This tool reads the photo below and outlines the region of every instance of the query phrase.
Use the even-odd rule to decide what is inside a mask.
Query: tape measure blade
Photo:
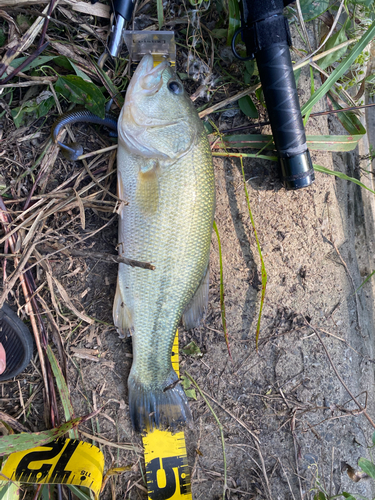
[[[147,485],[149,500],[162,500],[166,499],[171,500],[192,500],[191,492],[190,473],[188,465],[186,449],[185,436],[183,432],[173,433],[167,431],[155,430],[143,437],[144,453],[146,469]],[[173,345],[171,357],[172,365],[179,377],[179,357],[178,332],[177,330]]]
[[[64,439],[57,439],[49,444],[9,455],[0,472],[13,481],[32,484],[64,484],[87,487],[92,490],[97,498],[101,489],[104,469],[104,455],[98,448],[88,443],[76,440]]]
[[[160,499],[181,500],[192,500],[191,494],[190,471],[188,465],[186,450],[185,437],[183,432],[179,432],[174,434],[168,431],[155,430],[143,437],[144,452],[146,468],[147,486],[150,500]]]

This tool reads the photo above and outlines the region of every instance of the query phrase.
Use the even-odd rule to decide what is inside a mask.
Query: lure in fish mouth
[[[215,200],[214,175],[211,152],[204,128],[191,101],[184,91],[182,84],[168,63],[162,63],[154,68],[152,56],[147,54],[139,64],[129,85],[124,105],[118,121],[119,142],[117,160],[119,197],[129,204],[122,208],[119,224],[119,255],[154,263],[156,269],[152,272],[119,264],[116,294],[113,309],[114,322],[121,336],[131,333],[133,337],[133,362],[128,381],[130,415],[134,429],[139,432],[160,428],[176,427],[191,419],[189,404],[171,363],[171,352],[176,330],[181,320],[188,329],[199,325],[207,305],[209,277],[208,265]]]

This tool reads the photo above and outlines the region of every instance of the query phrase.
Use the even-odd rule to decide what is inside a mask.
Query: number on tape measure
[[[183,432],[173,434],[167,431],[155,430],[143,437],[144,451],[146,466],[147,486],[149,499],[154,500],[188,500],[192,498],[191,493],[190,474],[187,461],[185,439]]]
[[[104,468],[104,456],[98,448],[86,442],[61,438],[43,446],[20,452],[13,453],[8,457],[1,470],[2,475],[10,479],[21,483],[46,484],[71,484],[79,486],[84,486],[91,489],[97,499],[101,488]]]

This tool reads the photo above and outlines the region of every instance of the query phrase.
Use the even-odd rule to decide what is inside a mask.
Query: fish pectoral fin
[[[129,309],[126,305],[123,299],[120,288],[119,284],[119,280],[117,278],[117,283],[116,290],[113,307],[113,319],[120,338],[124,338],[131,335],[133,326],[132,322],[131,313]]]
[[[142,211],[148,214],[152,214],[156,212],[159,202],[159,182],[160,168],[158,160],[150,159],[143,163],[138,175],[136,193],[136,201]]]
[[[182,323],[186,329],[190,329],[198,327],[200,323],[204,316],[208,303],[209,281],[209,266],[208,264],[206,270],[198,287],[196,291],[182,316]]]

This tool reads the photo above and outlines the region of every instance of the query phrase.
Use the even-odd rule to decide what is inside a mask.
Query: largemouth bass
[[[119,197],[127,203],[121,210],[119,225],[119,254],[129,258],[153,263],[156,269],[152,271],[120,264],[113,312],[115,325],[122,336],[130,332],[133,337],[133,362],[128,381],[130,415],[134,430],[142,432],[157,428],[175,427],[190,419],[191,415],[187,399],[171,363],[171,353],[173,342],[181,316],[188,329],[198,325],[208,298],[208,264],[215,203],[214,175],[211,152],[204,128],[190,99],[184,91],[182,84],[169,64],[165,61],[154,68],[152,55],[146,55],[139,64],[129,85],[118,123],[119,142],[117,160]]]

